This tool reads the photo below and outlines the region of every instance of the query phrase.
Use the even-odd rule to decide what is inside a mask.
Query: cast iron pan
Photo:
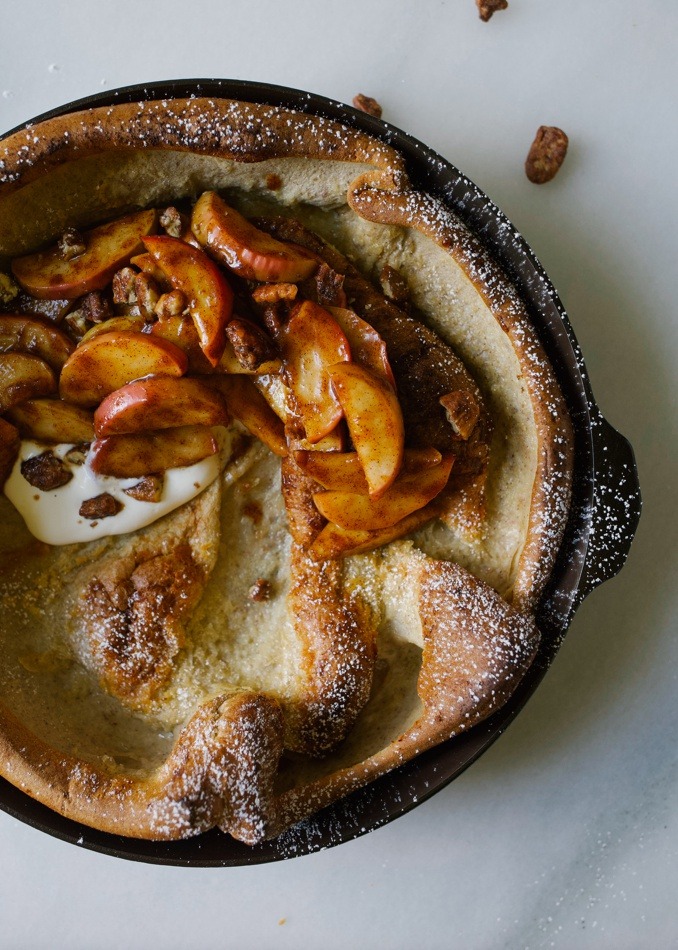
[[[181,80],[126,87],[79,100],[34,118],[33,123],[83,109],[119,103],[200,96],[246,100],[318,114],[364,131],[392,145],[406,157],[410,177],[415,187],[433,194],[456,213],[502,263],[523,298],[567,400],[575,428],[575,471],[573,503],[566,534],[551,579],[538,608],[537,621],[543,636],[539,655],[509,702],[492,717],[465,734],[431,750],[275,839],[251,848],[216,830],[182,842],[142,841],[99,832],[57,815],[0,778],[0,808],[22,821],[62,839],[113,856],[159,864],[200,867],[257,864],[302,855],[355,838],[402,815],[453,780],[498,738],[536,689],[556,653],[578,606],[596,586],[617,574],[625,562],[640,517],[641,500],[633,452],[627,440],[604,420],[595,402],[578,344],[558,295],[531,249],[492,201],[452,165],[412,137],[382,121],[324,97],[284,87],[235,80]]]

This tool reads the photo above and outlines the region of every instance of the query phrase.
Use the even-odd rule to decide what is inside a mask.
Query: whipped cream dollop
[[[87,459],[80,465],[64,461],[67,454],[74,446],[70,444],[49,445],[29,440],[22,441],[19,455],[3,489],[5,494],[22,516],[29,530],[38,540],[54,545],[86,542],[104,537],[132,532],[148,525],[194,498],[215,480],[227,463],[232,451],[232,438],[229,430],[219,427],[214,429],[220,448],[219,452],[193,465],[168,469],[164,472],[162,492],[159,501],[140,501],[126,494],[125,490],[139,483],[140,477],[121,478],[99,475],[92,471]],[[67,465],[73,477],[66,484],[53,490],[43,491],[31,485],[21,473],[21,463],[48,450]],[[91,520],[78,514],[82,503],[105,492],[113,496],[122,506],[116,515]]]

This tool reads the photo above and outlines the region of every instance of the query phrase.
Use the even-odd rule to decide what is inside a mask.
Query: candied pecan
[[[155,316],[155,308],[158,302],[160,295],[158,287],[154,279],[147,274],[142,272],[135,277],[134,286],[138,307],[141,314],[147,322],[153,320]]]
[[[559,127],[541,126],[538,130],[530,149],[525,164],[526,175],[531,182],[539,184],[548,182],[556,175],[564,160],[567,152],[569,141],[567,136]]]
[[[41,491],[49,491],[54,490],[66,484],[72,479],[73,475],[66,465],[50,449],[41,454],[27,459],[21,463],[21,473],[28,483]]]
[[[272,585],[266,578],[258,578],[256,582],[250,587],[248,594],[249,599],[255,602],[261,602],[269,600],[272,593]]]
[[[74,446],[64,455],[64,460],[70,464],[78,466],[84,464],[86,460],[87,453],[89,449],[89,443],[82,443]]]
[[[136,294],[134,285],[138,272],[130,267],[124,267],[114,275],[112,283],[113,303],[121,305],[128,305],[136,303]]]
[[[403,309],[408,309],[410,304],[408,287],[406,282],[402,275],[394,268],[390,264],[385,264],[380,274],[380,284],[386,296]]]
[[[82,502],[79,511],[80,516],[89,520],[97,520],[114,516],[124,507],[123,504],[108,493],[104,493],[86,500]]]
[[[319,305],[324,306],[346,307],[346,296],[343,289],[344,279],[344,275],[340,274],[332,269],[329,265],[323,262],[319,267],[315,277],[316,283],[317,300]]]
[[[64,321],[70,334],[76,342],[82,338],[89,328],[86,316],[82,309],[76,309],[66,316]]]
[[[81,301],[81,306],[85,319],[93,323],[100,323],[110,318],[112,314],[110,302],[101,291],[92,291],[84,296]]]
[[[254,301],[261,304],[266,303],[273,303],[279,300],[292,301],[296,298],[298,291],[297,284],[282,282],[273,284],[262,284],[254,288],[252,292],[252,297]]]
[[[353,107],[377,118],[381,118],[382,114],[382,106],[373,98],[360,93],[353,98]]]
[[[476,0],[476,4],[478,8],[481,20],[485,22],[489,21],[494,13],[508,8],[508,0]]]
[[[468,440],[476,425],[480,414],[480,407],[473,393],[466,390],[457,390],[441,397],[439,401],[445,410],[448,419],[454,430],[464,441]]]
[[[265,332],[249,321],[233,318],[226,327],[226,334],[233,347],[237,359],[243,368],[251,371],[255,370],[263,363],[276,357],[277,353],[275,345]]]
[[[176,238],[180,238],[184,232],[187,226],[187,220],[175,206],[169,206],[161,213],[159,221],[160,225],[168,235]]]
[[[187,302],[185,296],[181,290],[173,290],[160,296],[155,306],[155,314],[159,320],[166,320],[172,317],[181,315],[186,308]]]
[[[85,240],[82,234],[75,228],[67,228],[58,241],[59,252],[64,259],[69,260],[81,255],[85,252],[86,248]]]
[[[10,276],[4,272],[0,272],[0,305],[4,306],[12,302],[19,294],[19,288]]]
[[[123,489],[124,493],[138,501],[147,502],[159,502],[162,496],[164,480],[162,474],[153,474],[142,477],[135,485]]]
[[[272,173],[266,176],[266,185],[269,190],[279,190],[282,186],[282,180],[278,174]]]

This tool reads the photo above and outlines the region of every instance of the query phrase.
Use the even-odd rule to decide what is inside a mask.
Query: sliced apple
[[[442,491],[447,483],[454,459],[453,455],[448,455],[437,465],[415,475],[400,476],[390,488],[377,500],[366,495],[344,491],[327,491],[314,494],[314,502],[321,514],[331,522],[349,530],[365,530],[372,531],[391,527],[415,511],[425,506]]]
[[[130,260],[130,264],[154,279],[163,291],[168,291],[172,289],[172,285],[167,275],[157,263],[152,255],[145,250],[143,253],[133,256]]]
[[[62,369],[59,386],[61,398],[68,402],[83,406],[96,406],[105,396],[132,381],[151,375],[183,376],[189,363],[185,353],[175,345],[159,337],[135,332],[115,331],[97,336],[78,346]]]
[[[310,443],[310,441],[304,438],[295,437],[290,426],[285,430],[289,449],[296,451],[311,451],[315,454],[344,453],[348,442],[348,435],[343,418],[331,432],[315,443]]]
[[[31,354],[41,358],[58,372],[76,347],[67,335],[57,328],[37,318],[21,315],[1,315],[0,320],[0,352],[19,351]]]
[[[394,482],[401,468],[404,450],[404,427],[401,409],[394,391],[387,381],[364,367],[350,362],[332,367],[330,374],[332,386],[345,415],[351,437],[365,474],[371,499],[379,499]]]
[[[213,372],[214,368],[203,352],[197,330],[191,317],[173,316],[165,319],[159,320],[150,326],[150,334],[155,338],[161,338],[175,345],[185,353],[188,361],[188,369],[189,373],[205,374]]]
[[[336,321],[325,309],[310,301],[304,301],[294,312],[287,324],[281,341],[284,363],[284,375],[292,393],[307,440],[313,445],[333,430],[342,416],[342,406],[330,383],[330,369],[342,361],[348,363],[351,358],[351,351],[346,337]]]
[[[369,490],[360,460],[357,453],[304,451],[294,451],[294,459],[301,469],[324,488],[339,492],[348,492],[368,495]],[[407,475],[416,475],[440,464],[443,456],[435,447],[421,449],[405,449],[400,477]]]
[[[414,512],[393,526],[375,531],[361,530],[348,530],[330,522],[320,531],[307,551],[312,558],[319,561],[338,558],[354,554],[364,553],[375,549],[413,532],[439,515],[439,508],[435,501]]]
[[[107,436],[193,425],[212,426],[229,424],[229,417],[223,397],[197,379],[156,376],[129,383],[106,397],[94,413],[94,425],[97,438]]]
[[[145,246],[156,262],[168,277],[173,287],[184,293],[188,302],[188,309],[197,329],[203,352],[213,366],[217,365],[226,345],[225,327],[231,317],[233,306],[233,292],[218,266],[201,250],[178,239],[167,236],[154,236],[144,239]]]
[[[148,210],[126,216],[95,228],[84,234],[86,250],[78,256],[66,259],[57,245],[45,251],[14,259],[12,266],[13,273],[17,280],[27,292],[40,299],[74,299],[91,291],[104,289],[117,270],[127,263],[132,256],[143,249],[141,239],[155,230],[157,222],[156,210]]]
[[[3,487],[13,468],[19,453],[21,440],[19,432],[15,427],[5,420],[0,417],[0,490]]]
[[[202,426],[186,426],[173,429],[113,436],[97,440],[91,445],[90,462],[92,470],[98,474],[120,477],[140,477],[164,471],[168,469],[188,466],[196,463],[218,451],[218,444],[210,428]]]
[[[0,414],[27,399],[48,395],[56,391],[57,385],[54,372],[46,362],[38,357],[20,352],[0,353]]]
[[[201,245],[207,248],[213,256],[243,278],[266,282],[297,282],[310,277],[318,267],[317,261],[301,249],[282,242],[255,227],[237,211],[229,206],[214,192],[205,192],[196,203],[193,210],[191,222],[192,231]]]
[[[18,429],[22,437],[41,441],[57,443],[80,443],[91,442],[94,438],[93,417],[91,411],[66,403],[59,399],[29,399],[16,406],[8,412],[8,418]]]
[[[216,375],[203,378],[203,382],[215,389],[223,395],[230,414],[255,436],[261,440],[273,453],[281,457],[287,456],[288,452],[283,423],[271,408],[262,394],[249,376],[241,375]]]
[[[144,321],[142,317],[120,316],[110,318],[110,319],[94,325],[88,329],[80,341],[79,346],[97,336],[115,331],[134,332],[142,332],[144,325]]]
[[[377,374],[383,376],[392,387],[396,388],[395,379],[388,359],[386,343],[373,327],[349,309],[337,307],[326,308],[336,320],[346,336],[351,350],[353,361],[368,368]]]

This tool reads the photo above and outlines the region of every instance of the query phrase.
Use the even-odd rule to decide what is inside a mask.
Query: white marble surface
[[[661,0],[511,0],[509,10],[481,24],[472,0],[349,0],[332,5],[306,0],[229,3],[121,0],[106,5],[84,0],[4,0],[0,44],[0,132],[64,101],[119,85],[158,79],[203,76],[257,79],[309,89],[347,102],[360,90],[382,101],[387,119],[416,135],[454,162],[496,200],[532,244],[562,295],[585,353],[596,395],[609,420],[630,437],[637,451],[646,509],[627,568],[586,602],[544,684],[505,736],[469,771],[433,799],[388,827],[336,849],[287,863],[246,869],[184,871],[119,862],[51,839],[0,813],[0,947],[4,948],[318,948],[600,948],[661,950],[678,946],[678,829],[676,669],[676,481],[675,368],[677,361],[676,281],[678,202],[675,173],[678,5]],[[537,125],[560,124],[571,136],[571,151],[559,178],[541,189],[526,182],[521,164]]]

